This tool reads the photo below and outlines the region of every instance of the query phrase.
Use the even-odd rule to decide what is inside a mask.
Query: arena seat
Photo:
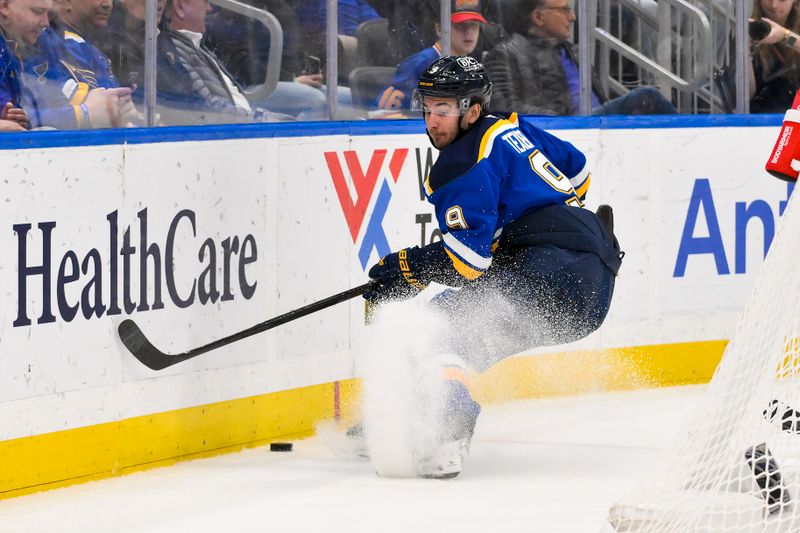
[[[392,57],[388,27],[388,20],[383,18],[379,19],[374,19],[361,23],[356,30],[355,35],[358,41],[357,48],[358,55],[361,66],[397,67]]]
[[[357,67],[352,71],[349,78],[354,106],[365,109],[371,108],[381,90],[385,88],[389,83],[396,70],[394,67],[376,66]]]

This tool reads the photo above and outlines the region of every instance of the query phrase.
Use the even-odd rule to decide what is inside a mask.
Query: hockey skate
[[[443,383],[443,397],[441,430],[434,441],[421,453],[417,454],[417,476],[424,478],[445,479],[457,477],[462,471],[463,463],[469,452],[471,440],[477,419],[481,409],[479,404],[473,400],[465,384],[460,381],[450,379]]]
[[[364,458],[369,459],[369,453],[367,445],[363,422],[360,422],[350,427],[346,432],[347,446],[345,451],[349,454]]]

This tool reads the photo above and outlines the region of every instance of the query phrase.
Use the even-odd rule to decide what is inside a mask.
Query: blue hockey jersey
[[[21,67],[19,60],[12,48],[12,44],[6,38],[1,29],[0,31],[0,107],[5,106],[6,103],[10,102],[16,107],[21,107],[22,97],[22,91],[19,78]]]
[[[110,59],[93,44],[85,39],[78,30],[66,22],[59,19],[51,26],[55,33],[62,39],[67,50],[72,58],[63,58],[62,62],[69,65],[70,70],[74,73],[74,78],[79,81],[87,83],[92,88],[115,88],[120,86],[112,71]]]
[[[570,144],[528,123],[520,123],[516,114],[484,116],[462,136],[442,150],[425,183],[426,195],[434,206],[439,227],[443,233],[443,248],[461,279],[474,280],[491,266],[493,250],[501,237],[504,227],[528,213],[550,205],[581,205],[590,184],[590,176],[584,154]]]
[[[64,41],[52,28],[48,27],[40,34],[35,47],[27,48],[25,57],[19,57],[14,49],[10,51],[9,60],[3,62],[4,68],[12,70],[19,80],[22,107],[27,111],[33,127],[47,126],[59,129],[69,129],[91,127],[88,114],[83,104],[90,90],[97,87],[117,87],[117,83],[107,66],[107,60],[92,63],[82,57],[76,57]],[[76,51],[81,43],[76,42]]]
[[[415,89],[422,73],[437,59],[441,57],[441,45],[437,43],[409,57],[400,64],[389,84],[378,96],[375,105],[377,109],[386,110],[408,110]]]

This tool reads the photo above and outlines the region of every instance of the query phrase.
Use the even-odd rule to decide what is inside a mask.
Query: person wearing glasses
[[[498,45],[488,53],[484,61],[492,76],[494,87],[493,109],[502,110],[512,109],[521,114],[550,115],[574,115],[580,112],[580,80],[578,62],[578,47],[570,41],[576,16],[569,0],[519,0],[517,7],[517,29],[510,39]],[[605,115],[616,114],[666,114],[677,113],[676,108],[657,88],[647,86],[637,88],[622,96],[612,99],[604,92],[595,73],[592,75],[591,114]]]
[[[411,105],[413,111],[422,111],[429,140],[440,153],[424,184],[426,198],[432,203],[443,239],[422,247],[408,247],[385,256],[368,271],[373,283],[364,297],[373,304],[412,298],[433,282],[458,289],[448,289],[435,296],[430,304],[444,320],[437,337],[442,341],[425,365],[441,370],[441,401],[421,402],[418,410],[440,405],[441,432],[415,453],[418,477],[453,477],[460,472],[481,407],[473,400],[466,368],[483,371],[502,359],[529,348],[574,341],[599,328],[609,308],[622,255],[607,216],[605,221],[582,205],[591,180],[585,155],[571,144],[511,114],[490,114],[488,109],[492,96],[492,83],[485,67],[470,56],[448,56],[434,61],[421,75]],[[424,376],[425,383],[438,376]],[[429,412],[420,418],[431,420]]]

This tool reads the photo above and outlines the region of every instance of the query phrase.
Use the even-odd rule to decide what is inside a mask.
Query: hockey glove
[[[380,303],[392,300],[404,300],[412,297],[425,288],[425,284],[421,283],[412,268],[413,257],[420,249],[415,247],[401,250],[386,256],[369,270],[368,275],[373,281],[372,287],[364,294],[364,298],[373,303]]]

